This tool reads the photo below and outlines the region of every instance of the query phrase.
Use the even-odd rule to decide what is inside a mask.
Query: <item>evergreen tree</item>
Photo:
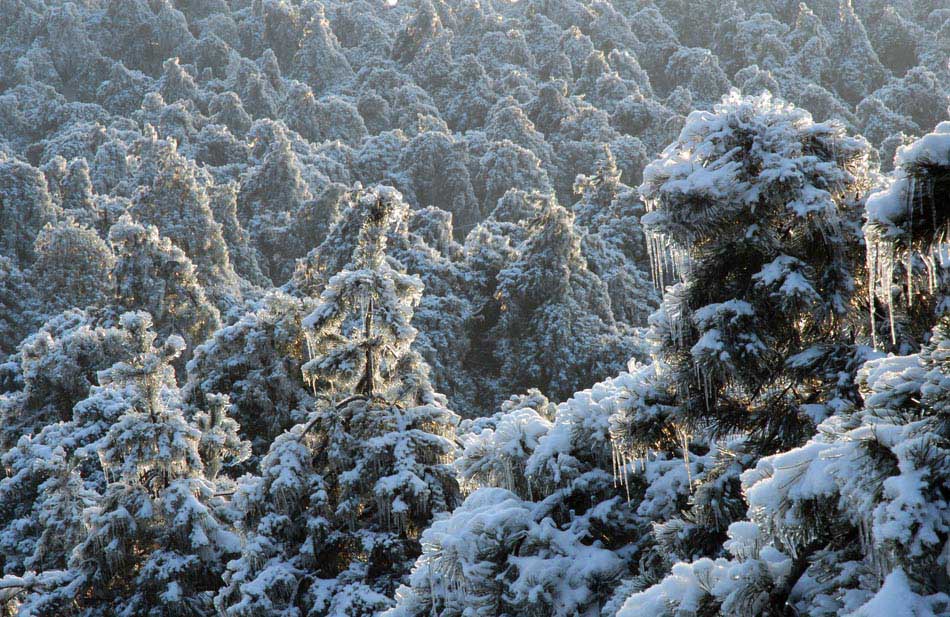
[[[95,389],[96,372],[129,357],[135,336],[126,327],[96,327],[93,319],[83,311],[71,310],[48,321],[41,330],[22,344],[14,361],[21,388],[0,396],[4,427],[3,462],[5,473],[0,482],[0,542],[2,546],[4,572],[22,573],[26,569],[63,568],[73,546],[62,543],[77,529],[65,519],[79,512],[89,490],[100,491],[106,486],[96,445],[122,413],[116,390]],[[61,524],[64,536],[57,535]]]
[[[40,307],[34,307],[36,295],[36,291],[31,289],[30,281],[11,259],[5,255],[0,255],[0,354],[5,355],[13,352],[18,343],[33,329],[36,310]]]
[[[97,371],[104,369],[124,356],[122,350],[127,342],[119,329],[96,327],[91,317],[83,311],[73,309],[49,319],[39,330],[23,340],[5,365],[12,378],[7,391],[0,395],[0,417],[3,427],[0,437],[0,450],[5,451],[17,443],[21,436],[38,434],[45,425],[69,418],[74,405],[85,398],[94,384]]]
[[[100,217],[96,203],[93,187],[90,175],[90,170],[85,158],[77,158],[69,163],[67,174],[63,180],[61,204],[64,211],[78,221],[92,228],[97,228]]]
[[[849,136],[835,123],[814,124],[807,113],[765,95],[748,98],[730,95],[711,113],[692,113],[679,139],[646,169],[640,190],[649,211],[642,221],[650,238],[657,279],[662,283],[672,273],[681,281],[668,289],[653,329],[680,395],[684,418],[714,420],[714,432],[748,431],[765,451],[800,442],[818,420],[832,412],[837,398],[851,395],[836,391],[839,370],[846,370],[850,359],[848,322],[854,281],[852,275],[856,219],[854,198],[868,189],[867,144]],[[828,406],[822,410],[808,405],[820,399]]]
[[[944,316],[933,330],[931,339],[918,354],[880,358],[866,362],[857,379],[865,405],[825,419],[815,436],[801,447],[762,459],[741,477],[749,503],[748,520],[731,524],[725,546],[731,557],[677,564],[671,575],[658,584],[628,598],[618,617],[684,614],[700,606],[707,615],[761,616],[800,614],[828,616],[942,615],[950,611],[946,546],[950,540],[945,491],[949,442],[947,407],[950,367],[950,324]]]
[[[417,279],[394,270],[385,259],[386,236],[400,198],[394,190],[381,188],[360,192],[356,201],[365,213],[351,264],[329,280],[318,307],[304,321],[313,358],[302,369],[321,399],[308,420],[277,438],[261,465],[262,476],[243,480],[234,501],[244,513],[241,524],[245,535],[243,556],[229,565],[226,584],[215,601],[220,611],[232,616],[269,615],[371,615],[390,605],[389,596],[420,552],[419,535],[435,513],[455,507],[458,490],[449,468],[456,417],[443,407],[428,383],[426,368],[410,345],[416,333],[409,320],[422,288]]]
[[[237,538],[223,522],[212,484],[204,478],[198,448],[200,432],[185,421],[171,363],[186,346],[180,337],[171,336],[160,349],[153,346],[155,338],[147,313],[128,313],[122,316],[123,327],[133,332],[133,357],[100,373],[100,389],[120,391],[115,402],[123,408],[120,416],[97,446],[108,483],[98,505],[88,508],[83,516],[90,530],[70,556],[65,583],[28,596],[24,601],[27,613],[51,614],[71,610],[81,615],[152,615],[157,605],[170,614],[210,614],[212,594],[218,587],[225,559],[240,547]]]
[[[638,409],[644,417],[655,417],[669,406],[669,396],[657,386],[654,368],[641,366],[579,392],[553,410],[545,398],[536,391],[507,400],[495,416],[464,422],[468,431],[460,436],[466,448],[456,463],[467,486],[476,489],[451,516],[437,520],[423,535],[423,550],[408,584],[398,589],[395,608],[386,615],[402,617],[481,615],[570,615],[611,614],[605,607],[620,578],[642,569],[651,522],[660,520],[685,502],[690,478],[682,459],[659,452],[621,475],[611,436],[613,416],[622,411],[629,417]],[[690,461],[694,471],[701,468],[701,461]]]
[[[337,90],[353,79],[353,70],[342,51],[326,17],[320,6],[304,29],[299,48],[293,59],[293,73],[296,78],[310,86],[316,96],[321,96],[328,91]]]
[[[233,410],[227,395],[213,394],[207,397],[207,409],[198,411],[193,414],[192,421],[201,434],[198,446],[198,451],[202,462],[205,477],[211,481],[217,480],[220,472],[226,468],[233,468],[247,459],[251,453],[251,444],[247,441],[242,440],[239,434],[239,426],[233,417]]]
[[[438,391],[452,392],[451,409],[467,414],[475,403],[470,384],[470,377],[460,366],[469,345],[465,330],[465,320],[470,312],[466,285],[470,278],[466,268],[451,259],[461,251],[453,239],[452,216],[448,213],[432,207],[410,212],[408,205],[397,193],[392,192],[393,213],[387,233],[387,260],[391,267],[418,276],[426,287],[413,313],[412,324],[419,332],[415,342],[416,348],[431,368],[431,378]],[[369,212],[359,202],[361,188],[339,196],[339,210],[322,242],[303,259],[299,260],[293,278],[285,288],[297,296],[304,297],[318,295],[325,289],[330,277],[349,263],[362,225]]]
[[[197,167],[172,150],[156,163],[158,168],[150,184],[141,188],[134,198],[130,214],[143,224],[156,226],[162,236],[166,237],[182,250],[194,264],[199,283],[216,298],[229,292],[233,295],[236,291],[236,278],[229,259],[228,249],[222,234],[222,227],[214,218],[209,199],[210,180],[203,177]]]
[[[95,231],[72,221],[65,221],[44,227],[37,236],[34,247],[36,259],[31,272],[35,287],[43,300],[45,310],[51,313],[73,307],[85,308],[90,305],[103,306],[109,303],[113,287],[111,276],[115,261],[111,248]]]
[[[702,471],[690,480],[692,495],[683,513],[670,512],[653,533],[661,562],[644,573],[648,580],[678,560],[717,554],[729,523],[741,516],[745,506],[737,476],[761,456],[800,445],[822,420],[859,400],[852,381],[862,355],[853,341],[861,325],[852,300],[855,233],[854,201],[868,186],[867,143],[847,136],[838,124],[814,124],[806,113],[765,94],[757,97],[727,96],[713,113],[692,113],[679,139],[646,169],[640,190],[650,212],[642,219],[651,242],[656,278],[662,282],[672,272],[680,281],[667,288],[661,307],[651,318],[650,338],[656,343],[658,377],[672,397],[664,412],[644,414],[635,407],[615,418],[614,440],[625,458],[637,458],[653,451],[679,452],[686,464],[703,454]]]
[[[258,260],[258,254],[252,246],[249,233],[244,229],[237,215],[237,207],[238,187],[237,183],[231,182],[224,185],[215,185],[212,189],[210,195],[210,205],[215,221],[221,225],[222,234],[228,248],[228,253],[236,273],[253,285],[266,286],[268,281],[261,270]]]
[[[206,408],[216,395],[228,395],[232,408],[230,414],[239,424],[241,435],[252,443],[254,457],[250,462],[252,466],[265,454],[277,436],[306,419],[308,410],[313,404],[313,393],[303,377],[301,367],[307,358],[307,341],[301,322],[315,307],[313,300],[296,298],[274,290],[256,303],[232,324],[219,329],[197,348],[187,367],[188,377],[183,389],[185,400],[191,407]]]
[[[934,314],[943,314],[950,306],[947,301],[947,276],[941,240],[946,233],[947,221],[944,213],[950,188],[950,121],[938,125],[933,132],[905,146],[898,148],[892,180],[868,198],[864,231],[867,243],[867,266],[869,274],[869,287],[870,316],[876,345],[906,353],[915,348],[928,334],[928,326]]]
[[[526,191],[552,192],[552,186],[548,175],[537,156],[533,152],[506,140],[499,142],[493,142],[480,160],[481,174],[478,179],[478,193],[481,197],[483,211],[490,212],[495,208],[499,199],[510,189],[514,188]]]
[[[109,230],[109,239],[117,256],[113,274],[116,290],[115,304],[122,310],[146,310],[153,316],[158,334],[181,332],[188,347],[188,354],[220,326],[219,312],[207,299],[203,288],[198,281],[194,265],[186,255],[167,238],[160,237],[157,228],[150,225],[146,227],[136,222],[126,214]]]
[[[852,0],[839,0],[838,5],[837,18],[829,29],[834,45],[840,52],[838,59],[841,68],[829,73],[830,81],[829,88],[833,88],[843,100],[855,104],[882,85],[889,73],[881,63],[869,40],[865,27],[856,13]]]
[[[589,270],[581,249],[581,238],[573,227],[574,217],[568,211],[554,203],[549,203],[530,224],[528,238],[521,247],[518,260],[498,273],[498,286],[495,294],[501,313],[495,332],[498,343],[494,352],[499,361],[504,392],[536,388],[553,398],[565,398],[578,389],[618,371],[628,357],[636,351],[630,341],[626,340],[614,320],[607,288],[603,281]]]
[[[62,568],[73,548],[79,544],[85,536],[88,528],[83,514],[87,508],[94,506],[99,495],[85,485],[77,468],[70,463],[63,448],[59,446],[54,449],[48,459],[42,459],[40,473],[49,477],[37,488],[38,498],[33,504],[38,529],[42,530],[33,546],[33,553],[23,562],[27,570],[42,571]]]
[[[25,268],[31,264],[34,258],[33,242],[38,232],[56,216],[56,208],[52,202],[43,173],[25,163],[14,160],[0,161],[0,250],[3,256],[10,258],[21,268]]]
[[[591,176],[578,176],[574,191],[582,197],[572,208],[576,225],[587,231],[582,237],[582,250],[590,268],[607,286],[614,317],[617,322],[635,326],[645,325],[647,316],[657,307],[658,298],[648,274],[648,258],[645,248],[645,237],[639,220],[643,213],[642,203],[634,190],[621,182],[621,174],[610,147],[606,145],[604,154]]]
[[[465,163],[466,155],[462,143],[456,140],[447,132],[428,131],[417,134],[403,149],[398,166],[407,177],[411,192],[407,198],[414,201],[419,207],[435,206],[451,212],[455,220],[461,225],[472,224],[481,218],[469,171]]]
[[[251,130],[252,137],[259,140],[258,148],[263,151],[257,157],[256,165],[249,167],[243,176],[237,204],[240,219],[250,234],[254,245],[262,258],[260,266],[271,279],[279,283],[289,277],[292,258],[301,256],[299,247],[288,246],[287,238],[294,225],[291,218],[312,195],[303,177],[301,164],[293,149],[287,130],[283,125],[270,122],[257,122]]]

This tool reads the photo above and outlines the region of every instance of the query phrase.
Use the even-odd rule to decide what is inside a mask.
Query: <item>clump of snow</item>
[[[880,590],[866,603],[845,617],[937,617],[950,607],[950,596],[943,594],[936,594],[929,596],[921,596],[914,592],[907,576],[901,568],[897,568],[887,576]]]

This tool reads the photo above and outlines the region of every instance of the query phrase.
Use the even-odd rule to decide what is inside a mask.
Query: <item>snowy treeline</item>
[[[28,617],[370,617],[950,616],[950,9],[939,0],[354,0],[0,0],[0,614]]]

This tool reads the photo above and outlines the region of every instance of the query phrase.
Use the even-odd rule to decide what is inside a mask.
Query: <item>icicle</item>
[[[689,458],[688,441],[689,437],[688,433],[685,429],[681,428],[679,430],[682,442],[683,455],[689,491],[692,495],[692,484],[690,463]]]
[[[626,498],[628,505],[630,502],[629,479],[627,475],[627,463],[626,456],[624,453],[623,459],[622,478],[622,482],[624,486],[625,490]]]
[[[663,234],[645,231],[646,246],[651,266],[651,275],[655,289],[662,291],[665,285],[667,277],[682,279],[684,274],[688,273],[689,263],[688,254],[683,250],[675,246],[673,242]]]
[[[889,295],[887,304],[888,310],[890,330],[891,334],[892,344],[896,346],[896,332],[893,305],[892,301],[890,297],[890,290],[887,291]]]
[[[877,349],[875,309],[875,270],[877,266],[876,245],[868,239],[867,245],[868,296],[871,334],[872,340],[872,347]]]
[[[611,461],[612,469],[613,485],[615,489],[618,485],[617,483],[618,477],[617,454],[617,447],[616,443],[612,438],[611,443]]]
[[[908,250],[906,259],[907,261],[906,265],[907,275],[907,306],[910,307],[913,303],[913,251]]]

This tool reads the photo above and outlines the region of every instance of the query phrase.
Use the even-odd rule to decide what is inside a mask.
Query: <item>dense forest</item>
[[[950,9],[945,0],[164,0],[0,0],[0,615],[34,617],[948,617],[950,606]]]

